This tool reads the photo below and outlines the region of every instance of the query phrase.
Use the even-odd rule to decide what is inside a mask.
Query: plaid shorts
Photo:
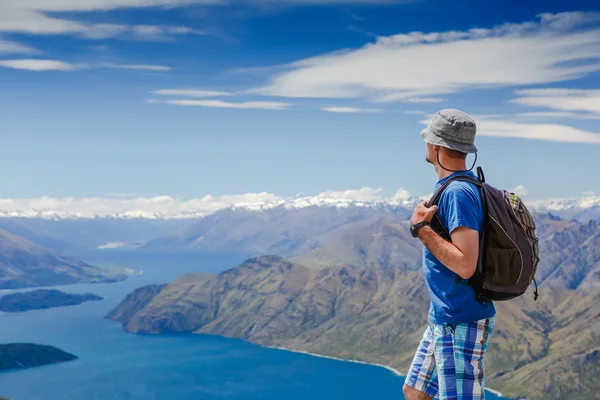
[[[484,374],[484,356],[494,327],[494,317],[468,323],[453,325],[438,325],[432,324],[427,328],[414,358],[405,382],[409,386],[418,390],[433,398],[439,395],[439,400],[483,400],[485,383]]]

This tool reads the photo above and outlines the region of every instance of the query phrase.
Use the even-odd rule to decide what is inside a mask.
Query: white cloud
[[[5,8],[18,8],[33,9],[45,11],[103,11],[120,8],[170,7],[179,7],[197,4],[212,5],[228,4],[232,2],[228,0],[2,0],[1,6]],[[259,5],[267,3],[294,5],[308,4],[313,5],[342,4],[382,4],[405,3],[410,1],[404,0],[233,0],[238,3],[254,3]]]
[[[589,144],[600,144],[600,133],[591,132],[565,125],[545,123],[524,123],[507,120],[499,120],[493,119],[497,116],[474,116],[473,117],[477,124],[477,136],[502,137],[549,141],[554,142],[586,143]],[[431,119],[420,120],[420,123],[426,126],[430,124]]]
[[[216,108],[246,109],[282,110],[288,109],[291,105],[290,103],[264,101],[232,102],[227,102],[219,100],[169,100],[162,103],[173,105],[184,106],[211,107]]]
[[[511,102],[523,105],[550,109],[568,112],[581,112],[581,114],[570,114],[567,116],[584,118],[587,116],[600,116],[600,90],[544,88],[542,89],[520,90],[515,93],[521,97],[511,100]]]
[[[314,197],[319,198],[341,199],[368,202],[375,201],[379,201],[383,199],[381,195],[384,189],[380,188],[375,189],[368,187],[364,187],[356,190],[334,191],[328,191],[321,193]]]
[[[400,188],[392,198],[386,199],[382,194],[382,190],[365,187],[356,190],[328,191],[312,196],[283,197],[264,192],[217,196],[207,195],[203,197],[183,200],[167,196],[142,197],[131,194],[117,194],[105,197],[77,198],[68,197],[64,198],[43,197],[39,198],[0,198],[0,216],[40,217],[85,218],[114,216],[152,218],[189,218],[205,216],[229,207],[243,207],[255,210],[267,209],[285,204],[290,207],[305,207],[319,205],[344,206],[354,202],[367,203],[391,202],[393,204],[411,204],[410,193]]]
[[[27,59],[21,59],[19,60],[0,60],[0,67],[4,67],[14,69],[33,71],[71,71],[83,67],[83,66],[55,60]]]
[[[146,65],[128,64],[122,65],[124,64],[116,64],[108,63],[106,64],[101,64],[100,67],[119,69],[136,70],[149,71],[162,72],[166,72],[172,70],[172,68],[167,66],[153,65]]]
[[[234,94],[229,92],[215,91],[202,90],[190,89],[163,89],[157,90],[151,92],[152,94],[164,96],[172,96],[195,97],[222,97],[231,96]]]
[[[514,188],[508,191],[511,192],[518,196],[527,196],[529,193],[527,189],[523,185],[519,185]]]
[[[150,65],[126,65],[107,63],[95,65],[91,64],[77,64],[56,60],[30,59],[18,59],[16,60],[0,60],[0,67],[32,71],[70,71],[95,68],[108,68],[132,70],[140,70],[162,72],[169,71],[172,69],[166,66]]]
[[[392,196],[391,201],[406,201],[411,199],[412,195],[406,190],[402,188],[401,188],[396,191],[396,193]]]
[[[563,111],[547,111],[543,112],[531,112],[519,113],[518,116],[537,118],[560,118],[583,119],[600,119],[600,114],[588,114],[578,113]]]
[[[92,12],[105,11],[123,8],[140,8],[161,7],[166,8],[199,5],[214,6],[230,4],[230,0],[0,0],[0,31],[43,35],[72,34],[94,39],[126,35],[140,39],[159,40],[172,35],[206,35],[205,31],[182,26],[170,27],[146,25],[133,26],[118,24],[105,24],[91,23],[81,20],[75,20],[67,19],[64,15],[70,12]],[[292,5],[311,4],[315,5],[324,4],[394,3],[403,2],[399,0],[288,0],[283,4]],[[238,3],[253,3],[260,6],[271,3],[281,5],[281,0],[233,0]],[[63,17],[55,17],[50,13],[63,12]]]
[[[478,126],[478,135],[483,136],[508,137],[559,142],[583,143],[592,144],[600,144],[600,133],[591,132],[564,125],[544,123],[546,124],[530,124],[506,121],[484,120]]]
[[[586,197],[593,196],[597,195],[595,191],[585,191],[587,192],[583,192],[582,195]]]
[[[405,100],[406,102],[411,103],[438,103],[444,101],[444,99],[442,98],[428,97],[412,97],[414,98],[409,98]]]
[[[0,54],[23,53],[35,53],[36,51],[32,48],[16,42],[0,39]]]
[[[407,110],[406,109],[405,114],[418,115],[420,115],[425,116],[429,114],[423,111],[417,110]]]
[[[105,23],[92,23],[49,16],[36,9],[6,7],[5,3],[0,3],[0,32],[19,33],[38,35],[76,35],[90,39],[100,39],[127,35],[132,38],[148,40],[158,40],[175,35],[187,35],[192,34],[201,35],[205,34],[203,31],[181,26],[132,25]],[[80,3],[91,3],[85,0]]]
[[[325,107],[320,110],[332,113],[378,113],[383,111],[379,109],[367,109],[363,108],[347,107]]]
[[[416,32],[380,38],[375,42],[358,49],[336,52],[298,61],[286,66],[284,71],[275,74],[267,86],[251,90],[256,93],[275,96],[317,98],[369,98],[375,100],[407,100],[411,98],[439,98],[435,95],[452,93],[471,88],[484,88],[523,85],[531,85],[572,80],[600,70],[600,29],[585,26],[598,18],[598,14],[580,13],[564,13],[555,15],[543,15],[538,22],[527,22],[519,24],[505,24],[489,29],[426,33]],[[443,60],[443,73],[435,60]]]
[[[266,193],[258,193],[216,197],[209,195],[197,199],[183,200],[173,198],[169,196],[143,197],[128,198],[114,197],[104,198],[100,197],[88,198],[58,198],[46,197],[30,199],[12,199],[4,198],[0,199],[0,215],[7,216],[27,216],[34,217],[38,216],[89,217],[125,216],[154,218],[158,217],[173,218],[196,217],[210,214],[224,208],[236,205],[254,206],[280,200],[280,197]]]

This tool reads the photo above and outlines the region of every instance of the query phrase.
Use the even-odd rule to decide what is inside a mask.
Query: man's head
[[[452,164],[464,163],[468,153],[476,153],[477,149],[474,143],[476,132],[476,122],[465,113],[461,111],[453,109],[444,109],[435,114],[429,126],[421,131],[421,135],[427,144],[426,151],[426,158],[427,162],[436,165],[441,155]]]

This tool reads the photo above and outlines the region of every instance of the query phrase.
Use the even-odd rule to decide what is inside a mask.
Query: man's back
[[[433,255],[429,249],[424,248],[423,270],[431,301],[429,316],[429,322],[437,324],[457,324],[492,317],[495,313],[494,303],[481,304],[476,298],[474,290],[466,281],[460,278]],[[438,203],[437,215],[444,228],[451,234],[459,227],[464,227],[475,230],[481,234],[483,227],[484,213],[481,195],[478,187],[471,183],[463,181],[453,181],[443,192]],[[435,189],[454,176],[460,173],[475,178],[473,172],[457,172],[441,180],[436,184]]]
[[[408,400],[430,399],[439,396],[440,400],[470,400],[483,399],[485,383],[483,359],[494,328],[495,307],[491,302],[484,304],[478,301],[474,289],[465,282],[476,273],[479,254],[484,216],[483,206],[479,188],[474,184],[462,181],[452,181],[444,190],[439,201],[432,206],[424,202],[416,206],[412,218],[411,234],[424,243],[423,270],[431,301],[428,326],[424,333],[405,380],[404,393]],[[447,109],[437,113],[427,128],[420,132],[426,144],[426,161],[433,165],[439,179],[436,189],[457,174],[465,174],[475,178],[466,165],[467,154],[478,153],[475,144],[476,124],[469,116],[459,110]],[[451,240],[446,240],[447,235],[441,235],[430,225],[435,214],[449,234]]]

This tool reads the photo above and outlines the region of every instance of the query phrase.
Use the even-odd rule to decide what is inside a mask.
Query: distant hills
[[[166,212],[148,212],[136,210],[101,216],[74,210],[70,212],[27,210],[0,213],[0,228],[31,241],[36,244],[59,252],[69,252],[83,250],[140,247],[147,243],[145,251],[228,251],[243,252],[249,256],[254,256],[269,253],[288,257],[303,254],[312,248],[320,247],[314,238],[339,225],[379,216],[389,215],[408,218],[420,198],[384,199],[365,201],[354,200],[342,197],[328,197],[324,195],[258,203],[240,203],[230,207],[215,209],[201,213],[192,211],[193,201],[182,210],[170,209]],[[529,208],[541,213],[550,213],[565,219],[574,219],[585,222],[591,219],[600,220],[600,196],[587,196],[582,198],[541,201],[525,201]],[[237,231],[238,237],[215,225],[216,220]],[[272,233],[271,239],[260,233],[261,229]],[[274,226],[274,221],[286,221],[282,226]]]
[[[338,225],[309,242],[315,247],[291,260],[275,256],[252,258],[238,267],[218,275],[188,274],[166,286],[154,286],[138,289],[110,314],[109,318],[120,321],[127,331],[153,333],[191,332],[241,338],[258,344],[283,347],[346,358],[386,364],[406,371],[425,326],[428,302],[420,267],[418,242],[408,237],[402,217],[388,215]],[[598,372],[600,319],[597,310],[599,292],[597,288],[600,254],[597,250],[600,225],[594,221],[585,223],[559,219],[553,215],[536,214],[542,255],[538,276],[541,288],[541,299],[534,303],[531,293],[511,302],[497,303],[498,313],[496,327],[487,363],[489,384],[511,396],[526,396],[531,399],[546,398],[549,393],[558,399],[588,398],[598,393],[596,379],[591,378]],[[297,253],[306,244],[304,240],[289,253]]]
[[[92,250],[111,243],[121,242],[125,243],[146,242],[157,237],[167,235],[191,224],[194,220],[133,218],[76,218],[0,217],[0,229],[21,237],[43,247],[62,253],[83,250]]]
[[[72,258],[62,256],[50,250],[41,247],[13,234],[0,230],[0,289],[11,289],[44,286],[62,285],[76,283],[114,282],[126,279],[126,275],[102,269]]]
[[[371,207],[350,205],[346,207],[326,206],[312,206],[297,208],[290,208],[283,206],[257,211],[242,209],[228,209],[217,212],[202,219],[174,235],[168,236],[150,241],[141,249],[155,251],[161,250],[174,251],[226,252],[252,255],[273,254],[289,257],[303,254],[323,245],[324,235],[328,239],[337,234],[342,235],[345,228],[349,224],[384,216],[396,216],[401,219],[406,219],[410,215],[408,210],[402,207],[376,206]]]

